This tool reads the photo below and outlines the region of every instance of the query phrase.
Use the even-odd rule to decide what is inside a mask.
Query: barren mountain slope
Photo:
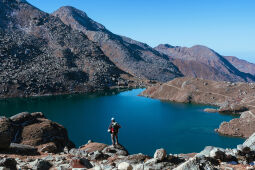
[[[190,48],[184,47],[177,47],[166,44],[162,44],[154,48],[158,51],[167,55],[173,60],[173,62],[185,76],[189,76],[207,79],[221,81],[228,81],[235,82],[240,81],[247,82],[254,81],[255,77],[249,74],[240,71],[227,60],[222,56],[216,52],[204,46],[198,45],[194,46]]]
[[[108,59],[97,45],[91,41],[82,33],[72,29],[66,25],[58,18],[41,11],[24,1],[16,0],[0,0],[0,80],[0,97],[9,97],[26,96],[83,92],[87,92],[102,89],[106,89],[116,85],[120,82],[125,84],[126,80],[120,77],[125,73],[118,68]]]
[[[140,42],[135,41],[126,37],[123,37],[112,33],[108,30],[102,25],[94,21],[87,16],[85,12],[79,10],[72,7],[62,7],[53,13],[53,15],[59,17],[66,25],[70,25],[74,29],[83,32],[89,39],[97,43],[105,54],[114,63],[120,68],[129,73],[138,77],[142,77],[151,80],[164,81],[162,82],[171,80],[176,77],[182,76],[178,69],[172,63],[166,55],[162,54],[145,44]]]

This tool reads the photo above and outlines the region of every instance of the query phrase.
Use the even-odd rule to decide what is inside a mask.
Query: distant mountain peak
[[[61,7],[56,11],[54,13],[60,12],[68,14],[77,14],[81,15],[86,18],[88,18],[87,14],[85,12],[78,9],[72,6],[63,6]]]
[[[169,44],[160,44],[156,47],[155,48],[159,47],[157,48],[175,48],[177,46],[173,46]]]
[[[235,67],[233,63],[240,63],[240,61],[236,62],[232,62],[219,54],[213,50],[205,46],[201,45],[196,45],[189,48],[185,47],[179,47],[169,46],[165,44],[161,44],[154,48],[164,54],[168,56],[173,60],[173,62],[185,76],[191,76],[208,79],[214,80],[235,81],[254,81],[255,77],[246,73],[252,73],[252,64],[249,70],[245,69],[240,69],[240,67]],[[242,65],[247,65],[246,63]]]
[[[61,7],[56,11],[51,15],[53,15],[60,18],[60,19],[64,19],[68,20],[64,23],[68,23],[73,22],[71,23],[76,24],[78,31],[79,29],[79,24],[87,28],[89,29],[87,30],[105,30],[105,27],[102,25],[94,21],[90,18],[88,16],[85,12],[78,9],[74,7],[70,6],[65,6]]]

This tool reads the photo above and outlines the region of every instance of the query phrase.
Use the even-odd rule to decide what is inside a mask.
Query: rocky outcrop
[[[245,60],[243,60],[233,56],[224,56],[224,58],[228,60],[231,64],[241,71],[247,73],[252,74],[250,75],[255,75],[255,64],[253,63],[248,62]]]
[[[204,46],[198,45],[194,46],[190,48],[185,47],[173,46],[166,44],[161,44],[154,49],[168,56],[184,75],[185,76],[200,78],[219,81],[223,81],[240,82],[240,81],[247,82],[251,82],[255,80],[254,74],[252,75],[247,73],[247,71],[243,71],[237,67],[233,64],[223,56],[212,50]]]
[[[0,0],[0,91],[0,98],[13,97],[22,97],[44,95],[51,95],[77,93],[84,93],[99,90],[103,90],[112,88],[141,86],[141,80],[134,79],[131,75],[121,70],[112,62],[109,59],[95,43],[90,40],[83,33],[73,29],[66,25],[58,18],[39,10],[25,1],[15,0]]]
[[[159,84],[155,86],[151,86],[141,93],[140,95],[157,99],[177,102],[188,103],[194,103],[212,105],[218,106],[220,107],[219,111],[222,112],[237,113],[245,111],[250,109],[255,108],[254,100],[255,92],[255,83],[240,83],[220,82],[209,80],[187,77],[177,78],[173,80],[163,84]]]
[[[215,112],[235,114],[241,114],[240,118],[234,119],[229,122],[223,122],[220,126],[216,131],[224,135],[238,136],[247,138],[253,133],[255,132],[255,128],[254,124],[255,118],[254,114],[255,102],[254,98],[255,94],[255,83],[240,83],[220,82],[209,80],[187,77],[182,78],[177,78],[169,82],[163,84],[159,84],[148,88],[139,95],[158,99],[177,102],[188,103],[194,103],[210,105],[218,106],[220,109],[206,109],[206,111],[211,112]]]
[[[176,77],[183,76],[176,67],[169,59],[166,55],[160,53],[152,48],[146,44],[133,40],[129,38],[117,35],[113,33],[108,30],[102,25],[96,22],[89,18],[85,12],[79,10],[69,6],[65,6],[67,7],[62,7],[53,13],[53,15],[59,17],[65,24],[70,26],[74,29],[82,32],[92,41],[98,44],[107,57],[117,66],[123,70],[135,76],[151,80],[164,81],[162,82],[168,81]]]
[[[21,153],[30,151],[31,153],[35,153],[34,148],[28,146],[33,146],[38,148],[40,152],[49,152],[54,153],[63,151],[64,147],[68,147],[71,148],[75,145],[70,141],[68,137],[67,130],[61,125],[45,118],[45,117],[41,112],[31,113],[24,112],[13,116],[9,119],[5,118],[1,118],[1,122],[7,121],[7,123],[1,123],[1,129],[5,129],[4,133],[8,137],[1,139],[2,143],[6,142],[6,145],[1,145],[2,148],[7,149],[14,151],[21,152]],[[11,141],[14,143],[22,144],[21,145],[13,144],[9,147]]]
[[[219,129],[216,129],[217,132],[224,135],[242,137],[247,138],[252,135],[255,131],[255,110],[251,110],[251,111],[242,112],[240,118],[236,118],[232,120],[229,122],[224,122],[220,125]]]

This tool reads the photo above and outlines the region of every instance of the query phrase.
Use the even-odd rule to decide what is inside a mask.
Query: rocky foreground
[[[255,132],[255,83],[242,83],[220,82],[188,77],[181,78],[177,78],[173,80],[163,84],[159,84],[148,88],[140,94],[143,96],[154,98],[162,100],[169,101],[185,103],[194,103],[210,105],[218,106],[220,109],[207,109],[204,111],[213,112],[218,112],[226,114],[239,114],[241,118],[234,119],[229,122],[223,122],[220,126],[216,131],[224,135],[243,137],[247,138]]]
[[[20,169],[27,169],[46,170],[50,169],[57,170],[68,170],[74,168],[97,170],[111,169],[128,170],[156,170],[160,169],[191,170],[197,170],[204,169],[208,170],[221,169],[254,169],[255,153],[255,133],[241,145],[234,149],[226,149],[209,146],[199,153],[185,154],[167,154],[164,149],[157,149],[153,157],[148,156],[141,153],[137,154],[129,155],[128,151],[122,146],[118,145],[114,147],[103,144],[90,141],[84,145],[76,149],[70,140],[69,140],[66,129],[62,126],[45,118],[42,113],[21,113],[10,118],[2,117],[0,119],[0,169],[9,169],[13,170]],[[18,125],[18,131],[13,127]]]

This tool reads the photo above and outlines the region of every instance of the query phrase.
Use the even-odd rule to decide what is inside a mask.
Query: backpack
[[[120,126],[119,125],[117,122],[113,122],[111,126],[111,132],[113,133],[117,133]]]

